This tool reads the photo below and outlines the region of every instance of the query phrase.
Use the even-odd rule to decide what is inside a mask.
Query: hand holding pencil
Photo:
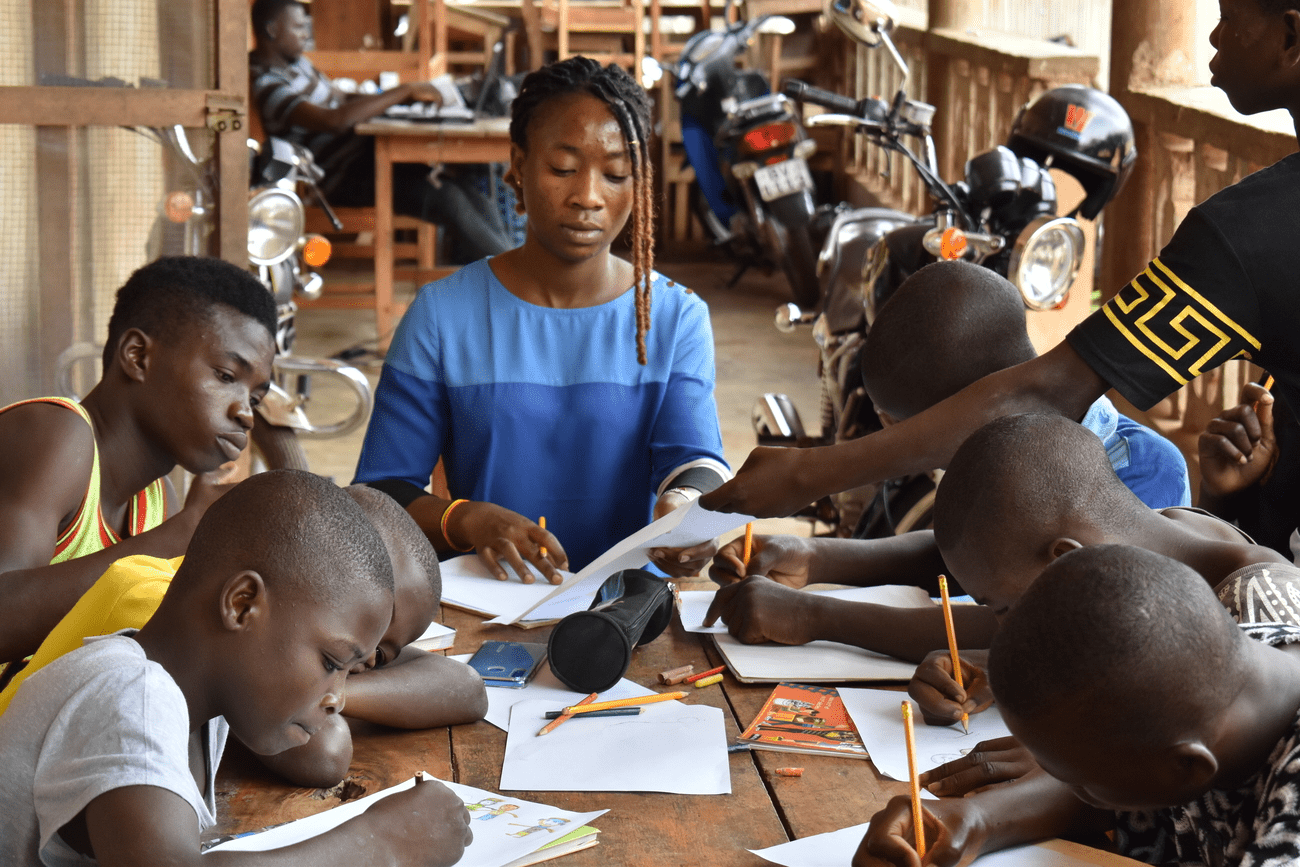
[[[932,651],[917,668],[908,686],[908,694],[917,703],[926,724],[946,726],[959,722],[963,713],[970,715],[983,711],[993,703],[993,696],[984,670],[979,663],[988,652],[979,650],[964,650],[960,661],[963,686],[959,688],[953,674],[953,663],[950,649]]]

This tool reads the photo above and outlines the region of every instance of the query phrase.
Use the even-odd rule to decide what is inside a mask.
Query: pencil
[[[964,690],[962,671],[952,615],[951,604],[946,581],[946,577],[941,575],[938,580],[941,595],[944,618],[955,681],[958,688]],[[961,723],[964,731],[969,734],[968,713],[962,712]]]
[[[640,715],[644,710],[640,707],[628,707],[626,708],[615,708],[582,714],[579,716],[586,717],[608,717]],[[544,714],[546,719],[557,719],[564,715],[563,711],[548,711]],[[571,713],[568,717],[574,717]]]
[[[923,815],[920,800],[920,789],[916,758],[911,705],[908,701],[901,702],[908,760],[911,803],[915,834],[916,850],[919,858],[924,859],[926,851],[923,823]]]
[[[574,715],[613,708],[628,707],[679,699],[686,697],[687,693],[683,692],[673,692],[593,703],[584,702],[578,705],[562,708],[562,713]]]
[[[561,724],[573,716],[573,708],[565,708],[561,714],[538,731],[537,736],[542,736],[550,733]],[[588,705],[598,697],[598,693],[593,692],[576,707]]]
[[[539,517],[538,525],[542,530],[546,530],[546,519],[544,515]],[[547,557],[547,549],[545,545],[540,546],[540,557],[545,558]]]
[[[742,554],[744,577],[748,577],[748,571],[752,552],[753,536],[753,522],[746,523]]]
[[[686,677],[684,682],[689,683],[694,683],[703,679],[709,677],[723,673],[727,667],[723,665],[697,674],[693,674]]]
[[[1274,384],[1274,378],[1270,373],[1263,384],[1264,389],[1271,391]]]

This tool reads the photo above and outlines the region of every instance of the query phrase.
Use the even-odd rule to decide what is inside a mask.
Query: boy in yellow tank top
[[[226,488],[200,478],[179,510],[165,476],[178,465],[195,474],[211,473],[243,450],[253,421],[253,409],[269,387],[274,346],[275,308],[269,291],[246,271],[216,259],[171,256],[142,267],[120,288],[108,327],[102,379],[79,404],[59,398],[25,401],[0,409],[0,590],[7,602],[0,611],[0,663],[27,656],[114,560],[137,553],[166,558],[181,556],[201,515]]]

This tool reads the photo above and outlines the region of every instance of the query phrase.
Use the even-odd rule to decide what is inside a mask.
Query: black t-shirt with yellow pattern
[[[1300,242],[1300,154],[1294,154],[1222,191],[1191,210],[1157,258],[1101,309],[1075,328],[1068,337],[1070,344],[1092,368],[1135,405],[1145,410],[1187,382],[1235,357],[1249,358],[1277,378],[1276,394],[1295,412],[1300,411]]]

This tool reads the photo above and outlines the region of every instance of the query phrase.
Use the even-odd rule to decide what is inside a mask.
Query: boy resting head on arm
[[[1113,828],[1119,853],[1148,863],[1290,865],[1300,858],[1300,663],[1277,647],[1300,640],[1300,629],[1284,624],[1235,624],[1200,574],[1169,558],[1133,547],[1101,545],[1072,551],[1050,565],[1004,619],[990,654],[990,680],[1008,726],[1047,771],[975,795],[928,804],[924,820],[933,843],[931,863],[942,864],[1023,842],[1104,826]],[[875,816],[853,864],[920,864],[913,849],[909,801],[897,798]]]
[[[347,672],[372,654],[392,618],[393,573],[382,542],[355,502],[330,482],[304,472],[280,471],[253,476],[209,508],[159,608],[143,629],[91,640],[30,677],[0,722],[0,745],[7,767],[0,779],[0,862],[19,865],[80,863],[84,855],[103,865],[231,863],[453,864],[470,838],[467,811],[446,786],[426,784],[388,799],[327,835],[270,853],[200,856],[200,833],[214,822],[214,774],[229,731],[260,755],[270,755],[305,744],[343,708]],[[191,751],[191,736],[197,737],[202,750]]]

